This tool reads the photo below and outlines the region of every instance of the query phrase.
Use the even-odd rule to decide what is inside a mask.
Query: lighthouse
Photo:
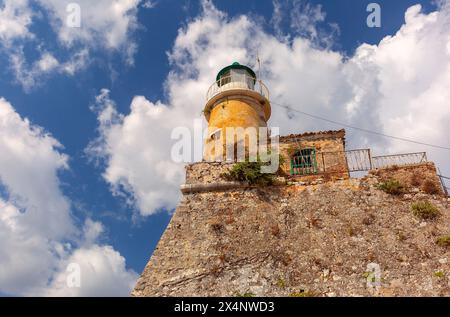
[[[240,143],[248,144],[248,134],[226,134],[231,130],[237,131],[248,130],[253,127],[256,132],[260,128],[265,128],[271,115],[271,108],[269,100],[269,92],[267,88],[250,67],[235,62],[219,71],[216,77],[216,81],[211,85],[207,92],[206,103],[203,112],[208,123],[208,128],[204,145],[204,160],[209,161],[221,161],[229,157],[230,143],[234,151],[236,151],[236,146]],[[230,140],[230,135],[233,135],[232,140]]]

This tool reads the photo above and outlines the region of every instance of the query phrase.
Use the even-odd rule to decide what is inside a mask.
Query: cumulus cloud
[[[79,71],[87,67],[89,57],[88,49],[83,49],[73,54],[70,59],[64,62],[60,62],[54,55],[48,52],[42,52],[40,58],[35,61],[31,64],[28,63],[23,51],[23,47],[16,47],[13,53],[11,50],[9,58],[12,71],[17,82],[20,83],[25,91],[29,91],[43,83],[50,76],[56,73],[65,74],[72,76]]]
[[[89,279],[85,286],[67,293],[97,295],[110,294],[115,291],[118,296],[129,291],[136,277],[134,272],[126,269],[124,259],[108,245],[98,245],[97,239],[103,230],[100,223],[87,219],[83,231],[77,228],[71,212],[70,201],[61,193],[58,172],[68,168],[68,157],[61,153],[61,145],[41,128],[31,124],[28,120],[20,117],[9,102],[0,97],[0,282],[0,291],[7,294],[26,295],[42,295],[48,292],[51,296],[54,292],[66,290],[62,284],[50,284],[54,279],[63,275],[66,269],[65,264],[73,262],[77,263],[82,267],[81,275],[85,274]],[[111,289],[103,289],[94,284],[102,285],[107,274],[113,279],[108,282]]]
[[[288,41],[293,37],[299,36],[306,39],[310,40],[311,44],[316,47],[320,47],[329,48],[333,46],[336,36],[340,34],[340,27],[335,23],[326,21],[326,12],[322,10],[322,5],[318,4],[313,4],[305,0],[273,0],[274,11],[270,22],[274,28],[277,37],[282,41]],[[289,32],[284,31],[286,25],[289,27]]]
[[[95,1],[83,0],[75,2],[80,6],[81,12],[81,27],[69,27],[66,22],[68,17],[67,6],[68,3],[60,0],[38,0],[50,13],[54,30],[58,33],[60,41],[66,45],[71,46],[79,42],[93,46],[100,45],[110,49],[119,49],[132,42],[129,36],[132,31],[136,29],[137,25],[137,13],[140,0],[101,0]]]
[[[169,56],[172,69],[166,81],[167,103],[152,102],[142,97],[134,97],[129,115],[118,114],[110,102],[99,111],[100,135],[96,145],[96,156],[105,158],[106,166],[104,176],[116,193],[118,187],[135,199],[142,214],[149,215],[163,208],[172,209],[176,204],[176,190],[182,180],[180,167],[176,167],[170,160],[170,149],[174,141],[169,139],[169,132],[172,128],[185,125],[192,128],[192,123],[204,106],[205,94],[219,69],[235,61],[255,67],[257,50],[262,61],[261,75],[270,90],[273,111],[269,125],[279,127],[282,134],[302,131],[341,128],[326,122],[312,119],[296,112],[281,108],[277,104],[287,104],[294,108],[374,131],[449,146],[445,136],[449,134],[449,107],[445,104],[449,99],[450,35],[448,7],[440,6],[438,11],[427,14],[421,13],[420,5],[409,8],[405,14],[405,23],[397,33],[386,37],[377,45],[362,44],[353,56],[347,57],[341,53],[330,49],[330,45],[320,46],[314,39],[316,30],[308,30],[285,37],[267,33],[259,23],[244,15],[231,18],[216,8],[208,1],[203,1],[203,12],[180,30]],[[447,152],[348,129],[347,144],[349,148],[371,147],[376,154],[427,150],[430,158],[439,164],[444,173],[450,174],[450,167],[446,160]],[[324,14],[319,8],[309,6],[314,22],[323,22]],[[275,5],[275,23],[283,8]]]
[[[50,238],[60,238],[73,231],[70,218],[69,203],[59,190],[59,181],[57,175],[58,170],[67,168],[67,156],[59,152],[61,145],[53,138],[38,127],[31,125],[27,119],[22,119],[5,99],[1,98],[0,103],[0,150],[2,154],[0,158],[0,180],[7,191],[11,200],[21,208],[29,208],[31,212],[23,214],[23,220],[30,227],[31,233],[43,231],[47,232]],[[41,217],[40,210],[45,210],[47,217]]]
[[[0,262],[1,266],[0,273],[0,289],[3,293],[14,294],[28,294],[38,288],[46,286],[46,278],[51,276],[52,272],[56,267],[55,257],[62,256],[66,252],[63,245],[53,240],[47,240],[46,235],[36,234],[37,230],[28,224],[28,220],[15,205],[0,199]],[[33,232],[27,232],[29,228]]]
[[[80,9],[81,27],[71,27],[67,22],[75,12],[68,10],[69,2],[57,0],[39,0],[33,4],[28,0],[7,0],[0,7],[0,51],[10,62],[10,67],[17,82],[22,85],[25,91],[28,91],[52,75],[57,74],[62,74],[71,76],[88,66],[92,52],[113,52],[121,55],[126,64],[132,66],[134,62],[134,56],[138,48],[137,42],[133,38],[134,31],[138,28],[137,14],[141,0],[110,0],[93,1],[85,0],[76,2]],[[32,24],[38,20],[48,22],[47,27],[52,28],[57,37],[58,49],[51,48],[54,51],[48,51],[50,47],[31,31]],[[25,56],[24,51],[24,46],[30,47],[30,43],[35,49],[35,54]],[[153,8],[154,3],[144,3],[144,8]],[[56,58],[56,52],[60,55],[69,57]],[[33,60],[34,55],[41,56]],[[43,16],[50,19],[43,20]]]
[[[175,112],[159,102],[154,104],[141,96],[134,97],[131,103],[129,115],[125,116],[119,114],[114,103],[109,96],[109,90],[103,89],[96,99],[95,110],[98,111],[99,131],[99,138],[90,144],[87,150],[91,156],[105,159],[108,163],[103,175],[106,181],[111,184],[112,191],[115,195],[124,196],[131,194],[131,203],[136,203],[142,214],[147,215],[155,212],[162,208],[174,208],[179,198],[179,191],[178,186],[183,179],[183,170],[182,166],[173,162],[167,152],[170,148],[170,136],[174,123],[190,124],[185,121],[183,116],[190,117],[185,111]]]
[[[32,22],[33,16],[32,10],[29,8],[27,0],[5,0],[0,6],[0,39],[3,44],[9,46],[13,40],[18,39],[29,38],[33,37],[32,33],[29,31],[29,27]]]
[[[450,92],[447,88],[450,84],[450,52],[448,48],[450,41],[450,7],[446,4],[437,11],[426,14],[422,13],[420,4],[410,7],[405,14],[405,23],[395,35],[386,37],[377,45],[361,45],[349,63],[349,67],[356,66],[365,71],[360,77],[368,84],[360,83],[360,91],[369,92],[375,87],[379,91],[370,98],[360,98],[355,104],[353,113],[372,100],[372,104],[375,108],[374,113],[377,117],[383,132],[405,138],[413,139],[433,144],[449,146],[448,140],[445,136],[450,135],[450,128],[447,124],[450,120],[450,110],[448,103]],[[427,151],[431,159],[436,161],[445,174],[450,175],[450,165],[447,161],[449,151],[404,142],[389,140],[386,151],[394,152]]]
[[[137,278],[137,274],[131,270],[127,270],[125,263],[125,258],[122,256],[110,246],[105,246],[93,245],[89,247],[83,247],[76,250],[64,261],[61,264],[59,272],[54,278],[54,280],[46,291],[45,295],[52,296],[128,296],[131,290],[134,286]],[[80,287],[67,287],[67,280],[73,272],[67,269],[71,263],[77,264],[80,269]]]
[[[142,3],[142,7],[146,9],[151,9],[155,7],[156,7],[157,3],[158,2],[154,1],[146,0],[146,1]]]
[[[295,0],[293,4],[294,9],[291,12],[291,21],[290,25],[295,31],[305,35],[314,39],[318,37],[317,27],[316,29],[317,24],[324,21],[326,16],[325,12],[322,10],[322,5],[313,5],[309,3]]]

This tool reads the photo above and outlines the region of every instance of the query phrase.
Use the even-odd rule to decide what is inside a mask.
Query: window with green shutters
[[[316,150],[313,148],[304,148],[306,149],[297,150],[291,158],[291,175],[304,175],[315,174],[318,172],[316,156]]]

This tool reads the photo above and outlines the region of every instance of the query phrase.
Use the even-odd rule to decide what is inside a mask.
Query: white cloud
[[[61,193],[58,171],[68,168],[66,155],[60,153],[61,145],[51,136],[18,115],[10,103],[0,97],[0,281],[0,292],[9,294],[30,295],[56,294],[64,288],[60,285],[48,283],[65,273],[65,264],[78,261],[82,268],[82,273],[89,277],[89,281],[73,294],[105,295],[114,292],[119,296],[129,292],[136,277],[135,273],[125,268],[125,261],[112,247],[98,245],[97,239],[104,229],[101,224],[87,218],[83,231],[77,228],[70,209],[70,201]],[[107,290],[94,284],[105,285],[104,275],[111,275],[111,280],[106,283],[111,288]]]
[[[88,218],[85,222],[83,229],[84,244],[86,245],[90,245],[96,242],[100,236],[104,231],[104,227],[103,226],[100,222],[94,221],[92,219]]]
[[[65,62],[60,64],[58,70],[59,72],[64,73],[65,73],[72,76],[78,72],[88,67],[89,61],[89,53],[88,49],[85,48],[78,51],[74,53],[70,59]]]
[[[142,7],[147,9],[151,9],[155,7],[156,7],[157,3],[156,1],[145,0],[147,1],[143,2]]]
[[[109,97],[109,90],[102,90],[96,101],[96,108],[98,114],[100,138],[89,146],[88,151],[91,155],[107,159],[108,165],[103,176],[111,184],[113,193],[120,196],[131,192],[142,214],[146,215],[151,214],[164,207],[174,208],[180,195],[178,185],[182,181],[184,172],[181,165],[173,163],[167,154],[170,144],[170,135],[173,124],[183,122],[183,115],[189,115],[183,112],[175,113],[161,103],[153,104],[141,96],[135,96],[131,104],[131,111],[129,115],[123,116],[118,114],[114,103]]]
[[[71,223],[68,201],[61,193],[57,174],[58,170],[67,168],[67,156],[59,152],[61,145],[53,138],[47,134],[38,127],[31,125],[27,119],[22,119],[5,99],[0,98],[0,154],[0,182],[5,186],[12,201],[21,208],[30,210],[26,213],[20,215],[22,220],[29,228],[30,234],[45,231],[51,239],[58,239],[71,233],[74,229]],[[46,211],[46,217],[42,217],[41,210]]]
[[[16,206],[1,199],[0,200],[0,236],[1,240],[0,245],[0,292],[12,294],[28,294],[34,291],[36,287],[45,287],[47,280],[52,274],[56,267],[57,262],[56,258],[62,253],[66,252],[63,245],[53,240],[48,240],[45,235],[41,235],[29,223],[30,216],[26,216],[20,212]],[[27,232],[30,228],[31,232]]]
[[[79,42],[93,46],[101,45],[109,49],[119,49],[132,42],[129,37],[130,33],[137,28],[137,13],[140,0],[99,0],[95,1],[85,0],[77,1],[81,9],[81,28],[68,27],[66,24],[68,14],[67,9],[67,2],[56,0],[38,0],[51,14],[53,26],[54,30],[58,33],[59,39],[66,45],[71,46]]]
[[[409,8],[405,14],[405,23],[395,35],[384,38],[377,46],[361,45],[350,62],[351,66],[358,64],[365,72],[362,77],[368,84],[361,87],[365,92],[371,92],[375,86],[378,91],[372,98],[362,98],[356,107],[357,109],[374,99],[373,106],[378,119],[382,124],[383,132],[401,137],[413,139],[433,144],[449,146],[446,136],[450,135],[450,128],[447,124],[450,120],[450,109],[447,104],[450,97],[450,55],[446,49],[450,40],[450,6],[443,7],[438,11],[427,14],[421,13],[421,5],[416,5]],[[387,150],[391,152],[403,152],[423,150],[428,152],[431,159],[435,160],[446,174],[450,174],[450,166],[447,160],[449,151],[430,148],[425,146],[390,140]]]
[[[100,135],[95,147],[96,155],[107,159],[104,176],[117,194],[117,188],[134,196],[142,214],[152,214],[162,207],[170,209],[176,205],[178,197],[175,193],[182,179],[179,174],[182,169],[171,163],[169,155],[172,143],[168,137],[170,129],[179,126],[190,126],[205,104],[204,97],[218,70],[235,61],[255,67],[255,53],[258,49],[262,64],[262,78],[270,89],[273,110],[270,125],[280,127],[282,134],[303,131],[340,128],[329,123],[312,119],[276,106],[275,102],[286,104],[298,109],[364,128],[390,134],[448,146],[449,123],[449,95],[450,45],[450,9],[441,7],[437,12],[422,15],[420,6],[412,6],[405,14],[406,22],[397,33],[384,39],[377,45],[362,44],[350,59],[329,49],[320,48],[314,40],[314,30],[309,30],[307,38],[298,35],[285,38],[266,33],[260,24],[243,15],[231,19],[207,1],[203,1],[203,13],[180,30],[169,56],[172,68],[166,82],[168,101],[166,105],[159,102],[153,103],[139,96],[132,100],[130,115],[119,115],[109,100],[99,113]],[[348,129],[348,148],[371,147],[378,154],[426,150],[446,174],[450,174],[450,166],[446,160],[447,152],[384,138]],[[314,21],[322,21],[322,13],[310,7]],[[104,118],[115,118],[112,123]]]
[[[36,62],[36,64],[39,70],[43,72],[48,72],[56,68],[59,64],[58,60],[51,54],[49,53],[44,53],[39,61]]]
[[[81,70],[87,67],[89,60],[89,54],[87,48],[74,53],[70,59],[64,62],[58,61],[55,56],[48,52],[42,52],[40,58],[29,65],[23,51],[23,47],[17,47],[9,53],[10,64],[16,81],[21,84],[24,90],[28,91],[44,82],[43,80],[56,73],[65,74],[72,76]]]
[[[71,12],[67,12],[67,5],[71,2],[56,0],[38,0],[32,8],[32,2],[28,0],[5,0],[4,5],[0,4],[0,53],[5,55],[10,62],[10,67],[17,82],[27,91],[42,83],[53,74],[63,74],[71,76],[88,66],[91,52],[112,52],[120,54],[127,65],[134,66],[134,56],[138,49],[137,43],[133,38],[134,31],[138,28],[137,16],[140,0],[111,0],[92,1],[88,0],[76,1],[81,9],[81,27],[69,27],[66,22]],[[57,36],[58,52],[68,56],[64,62],[58,59],[53,52],[47,51],[50,47],[31,31],[30,26],[38,19],[42,22],[49,22],[48,27],[53,29]],[[31,43],[35,49],[35,54],[41,56],[34,60],[24,53],[24,46]],[[42,12],[47,14],[51,21],[43,20]],[[150,2],[143,6],[150,9]]]
[[[340,33],[340,27],[335,23],[330,23],[326,22],[326,14],[322,9],[322,5],[318,4],[313,4],[306,0],[273,0],[273,4],[274,10],[271,22],[280,41],[287,41],[298,36],[308,39],[314,46],[321,47],[332,47],[336,36]],[[289,31],[285,33],[284,29],[288,25]]]
[[[293,29],[300,34],[316,39],[318,36],[317,28],[317,24],[322,22],[325,20],[326,14],[322,10],[321,5],[313,5],[309,3],[298,0],[294,1],[293,9],[291,12],[291,21],[290,25],[292,29]]]
[[[64,261],[60,267],[59,273],[55,277],[51,285],[48,289],[46,295],[53,296],[129,296],[130,291],[134,286],[138,276],[135,272],[126,269],[125,260],[121,255],[110,246],[104,246],[93,245],[93,246],[80,248],[73,252],[71,256]],[[79,265],[81,274],[80,287],[68,287],[66,282],[71,272],[67,272],[66,269],[70,263],[75,263]]]
[[[0,39],[3,45],[10,45],[13,40],[21,38],[30,38],[33,36],[29,30],[29,26],[32,24],[33,14],[31,10],[28,6],[28,0],[5,0],[0,6]]]

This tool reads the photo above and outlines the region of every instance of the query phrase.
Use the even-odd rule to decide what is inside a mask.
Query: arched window
[[[299,150],[295,151],[293,156],[291,158],[291,175],[301,175],[316,174],[318,171],[317,167],[316,152],[315,148],[306,148]]]
[[[210,138],[213,140],[219,140],[221,136],[221,129],[217,129],[215,130],[210,134]]]

